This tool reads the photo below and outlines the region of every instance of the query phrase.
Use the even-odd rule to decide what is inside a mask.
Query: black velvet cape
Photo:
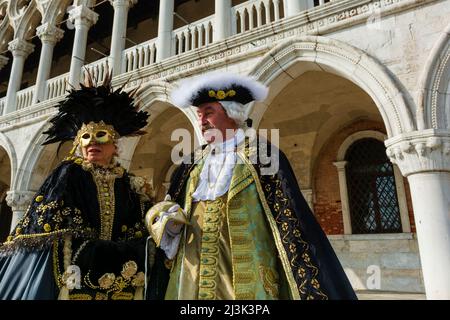
[[[94,286],[98,286],[97,280],[105,273],[121,274],[123,264],[129,261],[135,261],[143,273],[147,267],[148,277],[147,299],[163,299],[168,279],[168,269],[164,266],[165,254],[159,249],[155,249],[151,239],[147,255],[149,259],[145,262],[148,233],[143,222],[145,213],[152,203],[143,199],[131,186],[129,174],[124,170],[121,177],[116,178],[114,183],[115,211],[111,240],[99,240],[100,222],[100,212],[97,188],[91,172],[83,168],[81,158],[63,162],[50,174],[36,194],[29,208],[8,239],[0,248],[0,299],[57,299],[63,271],[63,238],[67,235],[72,235],[72,256],[77,255],[75,263],[81,270],[81,289],[73,292],[91,295],[94,299],[97,290],[87,287],[84,281],[86,275],[89,270],[89,278]],[[123,291],[132,290],[131,286]]]

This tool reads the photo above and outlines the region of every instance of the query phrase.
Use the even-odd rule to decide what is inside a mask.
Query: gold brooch
[[[229,90],[226,92],[223,90],[218,90],[217,92],[213,90],[209,90],[208,95],[212,98],[216,98],[220,100],[222,100],[226,98],[227,97],[234,97],[236,94],[237,93],[233,90]]]

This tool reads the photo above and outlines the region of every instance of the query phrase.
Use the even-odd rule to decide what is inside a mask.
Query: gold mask
[[[79,144],[83,147],[86,147],[94,142],[97,144],[115,143],[119,137],[119,135],[114,129],[112,125],[106,125],[102,120],[98,123],[94,122],[87,123],[89,124],[84,124],[78,132],[75,143]]]

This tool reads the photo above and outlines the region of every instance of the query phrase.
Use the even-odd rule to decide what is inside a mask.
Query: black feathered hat
[[[65,100],[61,102],[56,106],[59,110],[58,114],[49,121],[53,125],[45,132],[48,136],[43,145],[59,142],[62,143],[66,141],[75,140],[80,129],[91,122],[96,123],[101,123],[113,128],[115,138],[126,136],[140,135],[146,133],[140,130],[147,125],[148,113],[144,111],[138,111],[134,103],[134,98],[135,90],[130,93],[123,91],[123,87],[113,90],[111,83],[111,76],[107,67],[106,76],[102,85],[97,86],[91,74],[86,70],[84,84],[80,84],[81,88],[70,90]]]

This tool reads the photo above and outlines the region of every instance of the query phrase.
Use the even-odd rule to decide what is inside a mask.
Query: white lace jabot
[[[230,185],[234,167],[237,159],[236,151],[236,147],[244,141],[245,135],[242,129],[238,129],[234,137],[218,145],[211,144],[211,150],[206,158],[202,170],[197,188],[193,194],[194,201],[214,200],[227,192]]]

